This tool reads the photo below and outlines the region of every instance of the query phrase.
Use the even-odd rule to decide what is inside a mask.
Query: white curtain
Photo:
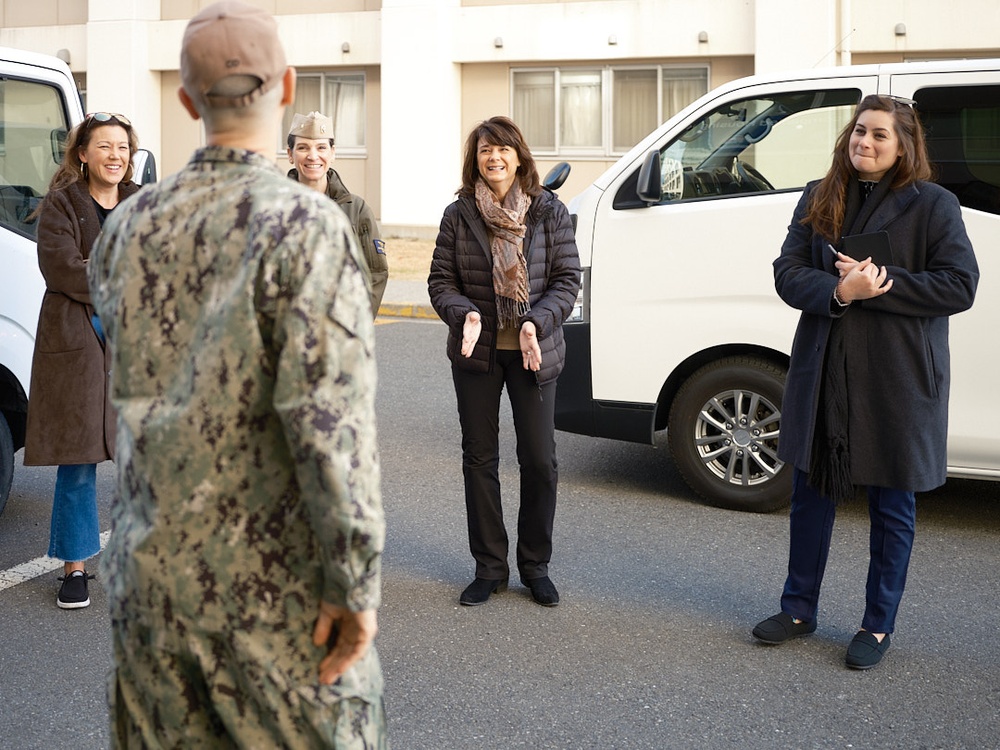
[[[648,134],[659,124],[657,108],[657,72],[654,68],[644,70],[617,70],[613,72],[613,150],[618,151],[626,151]]]
[[[533,151],[554,151],[556,146],[555,141],[555,100],[554,73],[550,71],[515,73],[513,77],[513,119],[521,129],[529,148]]]
[[[602,116],[601,71],[562,71],[560,85],[561,98],[560,107],[560,146],[564,148],[585,147],[600,147],[602,143]]]
[[[334,77],[330,76],[326,78],[326,113],[333,119],[337,146],[365,147],[364,77],[359,75],[355,76]]]

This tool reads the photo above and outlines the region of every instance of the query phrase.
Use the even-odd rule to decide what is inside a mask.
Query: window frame
[[[711,65],[707,63],[632,63],[620,65],[568,65],[511,67],[509,71],[510,111],[515,121],[522,119],[516,109],[517,93],[516,81],[518,74],[544,73],[552,75],[554,120],[551,124],[553,148],[541,147],[529,142],[533,155],[548,158],[618,158],[634,146],[616,148],[614,123],[615,99],[615,73],[621,71],[656,71],[656,122],[642,138],[676,113],[664,114],[663,91],[664,79],[669,77],[670,71],[704,70],[703,89],[688,105],[709,91],[711,80]],[[601,89],[600,94],[600,144],[591,146],[565,146],[562,142],[563,129],[561,120],[563,91],[562,74],[568,73],[599,72]]]

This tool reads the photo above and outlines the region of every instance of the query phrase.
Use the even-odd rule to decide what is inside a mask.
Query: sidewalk
[[[379,310],[378,315],[390,317],[405,317],[439,319],[430,304],[426,280],[404,280],[394,279],[390,269],[390,274]]]

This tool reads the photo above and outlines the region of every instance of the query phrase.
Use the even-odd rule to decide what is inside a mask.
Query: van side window
[[[922,89],[915,92],[916,109],[925,128],[929,155],[936,169],[935,181],[954,193],[964,207],[1000,215],[1000,86],[961,86]]]
[[[47,191],[48,185],[62,158],[68,128],[66,114],[59,89],[42,83],[12,79],[1,79],[0,84],[0,225],[34,239],[36,234],[36,218],[31,215]]]
[[[826,173],[837,136],[851,118],[861,95],[858,89],[794,92],[728,102],[690,125],[685,131],[661,149],[662,203],[727,197],[773,191],[802,189],[809,180],[819,179]],[[615,196],[614,207],[618,209],[636,208],[644,205],[636,195],[637,169]]]

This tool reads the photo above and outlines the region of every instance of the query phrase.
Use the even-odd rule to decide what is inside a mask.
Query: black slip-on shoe
[[[508,583],[507,579],[495,580],[481,578],[477,577],[462,593],[460,597],[460,604],[466,606],[477,606],[483,604],[487,601],[491,594],[495,592],[500,593],[506,590]]]
[[[779,644],[791,639],[811,634],[816,631],[817,621],[796,623],[790,615],[781,612],[757,624],[752,631],[752,635],[763,643],[774,645]]]
[[[870,632],[862,630],[855,635],[850,644],[845,659],[846,666],[853,669],[863,670],[873,668],[879,664],[890,645],[890,634],[886,633],[881,642]]]
[[[548,576],[523,581],[530,590],[533,600],[537,603],[543,606],[552,607],[557,606],[560,600],[559,595],[552,581]]]
[[[57,606],[62,609],[75,609],[88,607],[90,603],[88,588],[88,580],[92,580],[94,576],[88,574],[84,571],[74,571],[67,576],[57,578],[62,582],[57,597]]]

